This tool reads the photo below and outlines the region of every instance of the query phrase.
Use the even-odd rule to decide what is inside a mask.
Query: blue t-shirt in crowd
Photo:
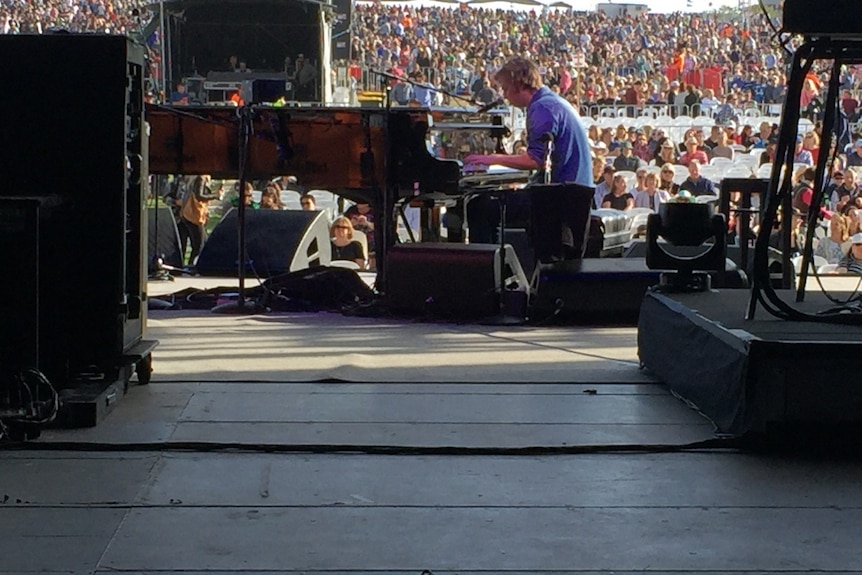
[[[539,163],[540,167],[544,162],[546,144],[543,140],[543,135],[548,133],[554,136],[554,151],[552,155],[552,170],[551,181],[555,183],[573,182],[588,187],[593,187],[590,148],[586,132],[571,104],[545,86],[541,86],[535,93],[527,109],[528,155]]]

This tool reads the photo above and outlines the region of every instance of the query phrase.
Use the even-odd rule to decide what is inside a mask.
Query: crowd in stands
[[[612,18],[600,12],[576,12],[544,8],[495,10],[463,4],[448,8],[375,2],[355,5],[352,32],[352,66],[361,70],[383,70],[414,81],[397,85],[397,101],[404,103],[463,105],[468,102],[492,103],[498,98],[492,77],[510,56],[525,54],[538,63],[545,83],[573,103],[584,116],[596,117],[601,107],[624,107],[626,118],[634,118],[650,105],[664,105],[670,115],[708,116],[716,124],[710,128],[695,127],[672,141],[659,124],[592,126],[589,134],[593,144],[597,207],[654,207],[684,190],[694,195],[714,193],[710,179],[701,173],[717,159],[756,155],[756,165],[772,162],[778,127],[776,122],[752,122],[745,110],[782,104],[787,87],[787,57],[774,38],[775,23],[758,12],[729,14],[654,14]],[[3,34],[42,33],[52,30],[89,33],[132,34],[141,31],[150,17],[145,0],[0,0],[0,25]],[[835,238],[859,233],[862,191],[854,181],[862,181],[852,170],[862,168],[862,139],[850,144],[832,168],[826,207],[838,216],[833,222]],[[804,114],[816,123],[797,142],[797,165],[813,166],[819,153],[821,99],[826,78],[815,70],[805,82],[802,99]],[[843,69],[841,107],[850,122],[858,122],[862,108],[858,95],[862,84],[862,66]],[[281,207],[277,186],[262,190],[261,207]],[[617,173],[636,173],[636,180],[624,181]],[[361,215],[351,220],[355,228],[362,226]]]
[[[141,0],[0,0],[0,25],[4,34],[44,33],[50,30],[64,30],[77,33],[94,33],[127,34],[140,29],[141,23],[134,11],[152,3]]]
[[[525,53],[538,62],[546,83],[585,110],[594,105],[623,104],[635,106],[651,103],[675,104],[690,110],[696,105],[705,105],[716,111],[730,93],[736,98],[735,106],[742,109],[751,104],[781,103],[785,89],[784,56],[770,39],[772,30],[764,16],[754,14],[725,22],[712,15],[683,14],[635,16],[611,18],[600,12],[574,12],[545,9],[528,11],[483,9],[464,4],[454,8],[425,7],[376,3],[355,6],[353,54],[361,66],[410,74],[421,70],[431,84],[443,92],[474,98],[508,57]],[[692,73],[709,68],[720,73],[724,80],[719,88],[685,83]]]

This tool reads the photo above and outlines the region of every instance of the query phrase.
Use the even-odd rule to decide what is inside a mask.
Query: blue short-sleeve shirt
[[[554,151],[552,155],[552,168],[551,181],[555,183],[573,182],[588,187],[593,187],[590,148],[586,132],[571,104],[545,86],[541,86],[535,93],[527,109],[527,125],[528,145],[527,154],[540,165],[544,164],[545,146],[543,135],[549,132],[554,138]]]

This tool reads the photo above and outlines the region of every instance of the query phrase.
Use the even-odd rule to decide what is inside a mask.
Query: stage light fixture
[[[711,204],[680,201],[673,201],[661,205],[658,213],[648,216],[646,236],[646,264],[649,269],[662,270],[660,281],[661,288],[672,291],[707,291],[711,286],[709,272],[724,272],[726,264],[726,220],[723,214],[715,212]],[[676,255],[665,250],[659,242],[660,237],[672,246],[703,246],[705,250],[692,256]],[[711,239],[712,244],[704,243]]]

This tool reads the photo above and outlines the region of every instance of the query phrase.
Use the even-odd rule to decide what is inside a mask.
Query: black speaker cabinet
[[[267,278],[293,271],[329,264],[331,255],[329,225],[325,211],[250,209],[245,212],[245,236],[248,273]],[[220,221],[204,245],[195,267],[201,275],[229,277],[236,277],[238,273],[238,210],[232,208]]]
[[[0,197],[0,319],[0,378],[38,364],[38,246],[38,220],[39,202],[34,200],[16,200]]]
[[[46,35],[0,35],[0,53],[4,62],[4,79],[8,89],[0,91],[0,198],[37,200],[39,204],[39,308],[38,313],[39,369],[55,384],[111,368],[142,340],[145,324],[145,221],[143,189],[146,179],[143,107],[144,49],[123,36],[50,34]]]
[[[856,0],[823,0],[816,2],[809,0],[784,0],[783,13],[783,31],[813,36],[847,36],[862,37],[862,21],[852,15],[857,13],[859,4]]]
[[[500,245],[487,244],[415,243],[398,245],[390,249],[388,255],[388,282],[387,303],[392,312],[410,315],[425,315],[446,318],[477,318],[496,315],[499,311],[500,261]],[[506,267],[504,271],[504,283],[507,290],[526,292],[530,287],[514,249],[506,243],[505,248]]]

